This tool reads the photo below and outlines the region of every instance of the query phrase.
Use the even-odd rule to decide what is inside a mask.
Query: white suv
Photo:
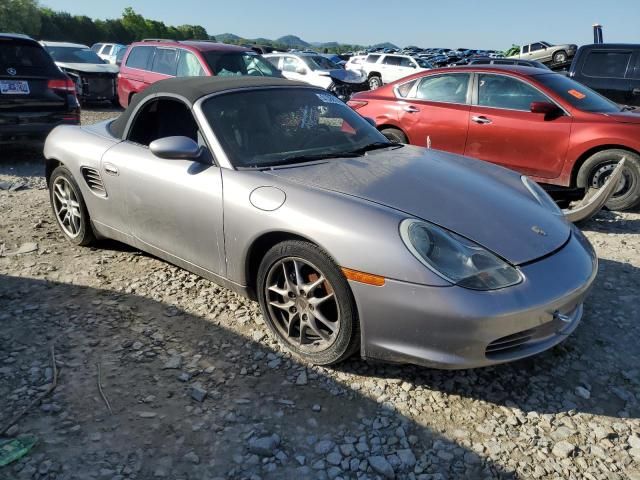
[[[423,59],[407,55],[389,54],[369,54],[364,62],[360,66],[368,76],[370,89],[375,89],[380,87],[385,84],[390,83],[415,73],[432,69],[433,67],[429,62]]]
[[[97,43],[90,48],[103,60],[108,63],[116,64],[117,55],[121,50],[127,47],[124,45],[112,43]]]

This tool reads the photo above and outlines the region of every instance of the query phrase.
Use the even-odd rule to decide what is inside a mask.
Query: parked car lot
[[[118,78],[118,90],[119,104],[123,107],[128,106],[134,95],[141,92],[157,81],[174,77],[201,76],[267,76],[282,77],[281,73],[260,55],[248,48],[201,41],[184,41],[148,40],[131,44],[122,61]]]
[[[539,182],[569,189],[600,188],[617,162],[624,156],[628,161],[619,187],[607,204],[610,208],[623,210],[635,207],[640,201],[640,115],[625,111],[602,96],[565,76],[536,68],[492,65],[449,68],[417,74],[373,92],[357,94],[349,104],[364,116],[372,118],[383,132],[394,140],[465,155],[505,166],[530,176]]]
[[[63,42],[42,41],[41,43],[54,60],[57,66],[69,76],[74,82],[77,96],[81,102],[109,101],[117,106],[117,77],[119,68],[103,60],[86,45]]]
[[[638,334],[636,293],[640,287],[640,214],[604,212],[582,227],[600,257],[599,272],[579,329],[562,345],[528,360],[490,368],[451,372],[351,359],[338,368],[320,368],[297,362],[270,338],[257,304],[139,251],[106,241],[94,249],[70,247],[60,234],[49,209],[41,152],[14,148],[0,158],[0,184],[26,183],[30,188],[14,191],[0,190],[0,243],[6,247],[0,257],[0,311],[1,418],[10,418],[29,403],[46,380],[51,363],[49,347],[53,343],[60,373],[55,394],[25,416],[11,434],[64,438],[64,442],[41,442],[23,459],[3,469],[10,478],[31,478],[40,469],[69,476],[103,477],[109,471],[145,479],[164,474],[168,478],[261,477],[266,480],[328,476],[340,471],[347,478],[379,476],[371,465],[392,470],[397,478],[530,478],[633,477],[640,469],[640,459],[635,449],[638,427]],[[83,125],[119,114],[99,111],[94,107],[83,111]],[[101,365],[102,387],[114,411],[112,416],[99,396],[96,364]],[[37,243],[35,253],[7,255],[27,243]],[[190,395],[208,392],[201,403]],[[258,450],[259,445],[271,446],[273,450]]]
[[[369,54],[366,59],[361,65],[362,70],[367,74],[371,90],[378,88],[385,84],[390,83],[414,73],[428,70],[434,67],[428,61],[420,58],[407,55],[387,54]]]
[[[64,73],[58,69],[43,47],[34,40],[22,35],[0,34],[0,144],[14,144],[28,140],[43,140],[52,129],[61,124],[79,124],[80,112],[73,81]]]

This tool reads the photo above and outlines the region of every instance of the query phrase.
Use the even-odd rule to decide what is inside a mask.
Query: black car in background
[[[593,44],[583,46],[578,49],[570,68],[570,77],[596,91],[615,102],[619,104],[640,107],[640,44]]]
[[[80,108],[76,97],[74,84],[69,77],[57,67],[50,56],[39,43],[25,35],[0,33],[0,144],[25,139],[43,140],[54,127],[61,124],[80,124]]]

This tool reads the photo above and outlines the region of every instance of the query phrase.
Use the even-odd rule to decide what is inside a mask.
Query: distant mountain
[[[278,45],[289,48],[301,49],[302,48],[314,48],[319,50],[324,49],[336,49],[344,45],[339,42],[334,41],[328,42],[308,42],[295,35],[286,35],[274,40],[263,38],[258,38],[252,39],[243,37],[230,33],[223,33],[214,36],[217,41],[225,43],[234,43],[236,44],[241,42],[246,43],[262,45]],[[374,45],[372,47],[393,48],[398,48],[394,44],[387,42]]]
[[[285,45],[291,48],[302,47],[310,47],[311,45],[300,38],[294,35],[286,35],[275,40],[276,43],[280,44]]]

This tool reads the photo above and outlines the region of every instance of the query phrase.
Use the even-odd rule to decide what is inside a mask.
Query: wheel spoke
[[[294,269],[296,280],[296,285],[299,289],[303,287],[305,282],[304,283],[300,269],[300,265],[298,261],[294,260],[293,261]]]
[[[310,329],[324,340],[326,341],[330,339],[330,335],[325,332],[319,327],[315,318],[311,317],[308,321],[307,323]],[[331,333],[333,333],[333,329],[332,328]]]
[[[334,297],[334,293],[329,293],[329,294],[323,297],[315,297],[309,298],[309,303],[315,307]]]
[[[324,325],[329,329],[330,329],[332,333],[334,332],[337,326],[337,321],[334,322],[329,320],[320,312],[316,310],[316,311],[313,312],[313,317]]]
[[[287,298],[290,290],[285,288],[281,288],[277,286],[277,284],[271,285],[273,286],[268,287],[268,290],[273,292],[285,298]]]
[[[322,284],[325,280],[324,276],[320,275],[318,279],[312,282],[305,285],[305,288],[309,294],[310,293],[313,292],[318,286]]]
[[[290,308],[294,306],[296,304],[292,301],[289,301],[285,303],[278,302],[274,301],[272,301],[268,303],[275,307],[284,311],[289,312]]]
[[[55,186],[62,198],[65,200],[67,199],[66,193],[63,186],[59,183],[55,183],[57,184]]]

